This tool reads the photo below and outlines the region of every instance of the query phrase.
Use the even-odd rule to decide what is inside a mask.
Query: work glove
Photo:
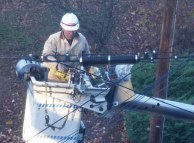
[[[57,71],[64,73],[64,72],[68,71],[69,67],[68,69],[65,65],[59,63],[57,66]]]

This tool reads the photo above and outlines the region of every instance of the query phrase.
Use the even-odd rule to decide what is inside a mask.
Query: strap
[[[46,93],[45,97],[46,95],[45,102],[45,113],[47,114],[48,113],[47,110],[47,92],[48,94],[47,87],[47,83],[45,81],[45,95]]]
[[[49,124],[49,122],[50,118],[48,114],[45,115],[45,122],[47,126],[47,127],[51,127],[51,129],[56,130],[54,129],[59,129],[60,130],[64,128],[66,124],[68,117],[70,113],[70,106],[68,109],[68,113],[64,116],[62,117],[66,119],[64,120],[63,124],[59,127],[53,125],[56,123]],[[62,120],[60,119],[56,121]],[[65,118],[65,117],[66,117],[67,118]]]

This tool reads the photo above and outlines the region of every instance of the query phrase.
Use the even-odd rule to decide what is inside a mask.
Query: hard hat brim
[[[75,31],[79,29],[79,23],[76,23],[78,24],[71,26],[73,25],[67,25],[61,22],[60,25],[64,30],[71,31]]]

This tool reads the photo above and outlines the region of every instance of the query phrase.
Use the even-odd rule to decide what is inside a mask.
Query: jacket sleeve
[[[85,37],[85,47],[83,53],[84,51],[84,53],[83,57],[85,55],[86,56],[90,56],[90,47]],[[87,74],[89,75],[89,71],[91,67],[92,66],[84,66],[84,68]]]
[[[90,47],[87,40],[85,38],[85,44],[84,53],[88,56],[90,53]]]
[[[50,36],[46,41],[44,45],[43,51],[42,54],[43,56],[47,56],[47,59],[50,60],[56,61],[56,60],[55,56],[57,51],[56,40],[55,41],[54,37]],[[48,68],[56,69],[57,65],[57,62],[45,62],[42,64]]]

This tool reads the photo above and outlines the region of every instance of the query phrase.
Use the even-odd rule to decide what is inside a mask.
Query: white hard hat
[[[67,13],[62,17],[61,22],[60,24],[63,29],[69,31],[75,31],[79,29],[79,23],[78,19],[76,15],[72,13]]]

